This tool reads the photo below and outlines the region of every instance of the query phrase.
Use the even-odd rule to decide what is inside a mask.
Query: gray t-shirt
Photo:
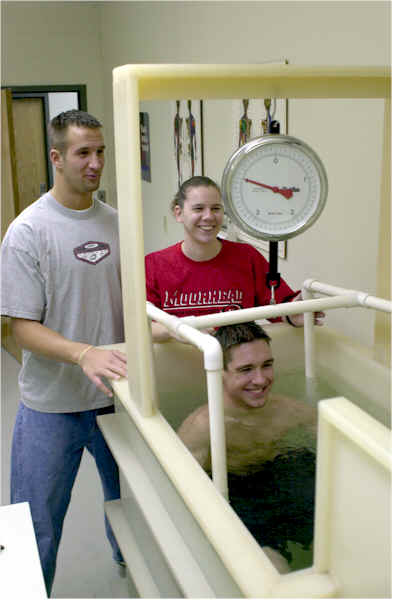
[[[71,340],[97,345],[120,343],[124,341],[117,211],[111,207],[96,200],[88,210],[78,211],[65,208],[47,193],[22,212],[9,227],[1,248],[2,287],[1,292],[1,315],[35,320]],[[81,368],[77,365],[58,362],[24,350],[19,380],[22,402],[30,408],[45,412],[74,412],[109,406],[113,402],[99,390],[84,374]]]

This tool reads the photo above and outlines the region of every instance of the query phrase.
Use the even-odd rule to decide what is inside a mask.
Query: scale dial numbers
[[[222,188],[225,204],[230,217],[238,227],[253,236],[270,241],[287,239],[299,234],[310,226],[319,216],[324,206],[327,195],[327,178],[322,163],[312,149],[299,140],[288,136],[272,135],[253,140],[235,152],[230,159],[224,172]]]

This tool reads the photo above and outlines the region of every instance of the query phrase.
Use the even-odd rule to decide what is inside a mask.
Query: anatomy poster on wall
[[[186,180],[195,175],[203,175],[203,150],[202,127],[202,102],[199,100],[176,100],[173,104],[172,110],[174,163],[176,178],[176,186],[177,188]]]
[[[140,112],[140,141],[141,161],[141,165],[142,179],[148,182],[151,182],[151,175],[150,152],[150,144],[149,121],[149,116],[147,112]]]

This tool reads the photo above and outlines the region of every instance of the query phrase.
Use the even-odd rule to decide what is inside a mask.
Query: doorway
[[[68,85],[66,86],[22,86],[2,88],[1,92],[2,108],[2,185],[1,212],[1,238],[2,240],[10,223],[21,212],[50,188],[53,184],[53,172],[49,157],[49,147],[47,133],[47,124],[49,120],[62,111],[74,108],[86,111],[86,85]],[[21,363],[21,351],[14,341],[11,332],[11,320],[7,317],[1,317],[1,328],[2,346]]]

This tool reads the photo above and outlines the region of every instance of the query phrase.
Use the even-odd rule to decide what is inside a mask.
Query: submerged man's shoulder
[[[278,394],[272,394],[270,401],[270,409],[279,421],[288,423],[288,425],[294,425],[296,426],[301,424],[316,423],[317,419],[317,407],[308,403],[304,400],[295,397]]]
[[[191,430],[208,431],[209,423],[209,416],[208,405],[204,404],[191,413],[183,422],[180,426],[178,430],[179,435],[185,434]]]

